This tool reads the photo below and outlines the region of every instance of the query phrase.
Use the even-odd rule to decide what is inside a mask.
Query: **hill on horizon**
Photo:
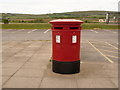
[[[3,17],[5,16],[11,18],[33,18],[31,19],[36,18],[41,18],[42,17],[43,18],[47,16],[56,17],[56,16],[63,17],[63,16],[66,17],[76,17],[89,16],[96,16],[107,15],[105,14],[109,12],[110,13],[116,13],[116,11],[73,11],[75,12],[70,12],[58,13],[44,14],[35,14],[37,15],[33,14],[26,14],[12,13],[1,13]]]
[[[109,16],[111,17],[115,16],[118,12],[112,11],[73,11],[75,12],[70,12],[58,13],[44,14],[37,15],[33,14],[23,14],[9,13],[2,13],[1,17],[0,18],[10,18],[12,22],[13,21],[21,21],[19,20],[26,21],[32,21],[37,20],[37,21],[41,20],[41,22],[48,22],[53,19],[72,19],[70,18],[75,19],[79,19],[84,21],[86,20],[91,21],[95,20],[93,21],[98,21],[100,19],[104,19],[106,18],[106,14],[109,13],[113,13]]]

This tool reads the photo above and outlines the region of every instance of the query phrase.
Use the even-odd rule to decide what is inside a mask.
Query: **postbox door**
[[[59,33],[56,31],[54,31],[53,34],[53,56],[54,54],[53,59],[60,61],[62,60],[63,61],[72,61],[79,60],[80,58],[80,31],[73,31],[75,32],[71,31],[62,31]]]

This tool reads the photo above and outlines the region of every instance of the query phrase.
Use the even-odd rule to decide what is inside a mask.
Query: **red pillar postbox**
[[[49,22],[52,24],[52,68],[53,72],[64,74],[71,74],[80,72],[80,38],[81,26],[80,26],[83,22],[83,21],[72,19],[56,19],[58,20],[53,20]]]

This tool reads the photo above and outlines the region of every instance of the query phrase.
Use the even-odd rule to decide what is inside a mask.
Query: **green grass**
[[[2,27],[4,29],[47,29],[51,28],[51,25],[47,23],[43,23],[39,24],[3,24]]]
[[[82,23],[82,28],[85,29],[118,29],[118,25],[111,25],[107,24],[109,25],[105,24],[95,23],[94,24],[88,23],[84,23],[83,25]]]
[[[2,27],[4,29],[50,29],[51,28],[51,24],[46,23],[43,23],[39,24],[3,24]],[[118,29],[118,25],[113,25],[101,24],[95,23],[93,24],[89,23],[86,23],[82,24],[82,29]]]

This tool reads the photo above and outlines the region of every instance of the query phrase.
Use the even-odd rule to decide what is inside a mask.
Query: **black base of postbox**
[[[80,71],[80,60],[72,62],[62,62],[54,60],[52,60],[52,68],[53,72],[63,74],[70,74],[79,73]]]

